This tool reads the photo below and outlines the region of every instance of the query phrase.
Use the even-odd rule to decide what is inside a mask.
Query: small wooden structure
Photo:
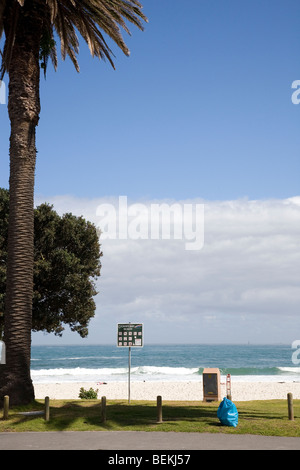
[[[220,401],[221,397],[220,396],[220,370],[217,368],[205,368],[203,371],[203,401]]]

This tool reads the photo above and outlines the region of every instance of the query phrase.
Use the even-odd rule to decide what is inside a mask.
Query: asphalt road
[[[0,450],[116,450],[125,451],[144,450],[172,450],[176,451],[187,450],[300,450],[300,438],[290,437],[243,435],[200,433],[153,432],[116,431],[74,432],[64,431],[60,432],[0,432]]]

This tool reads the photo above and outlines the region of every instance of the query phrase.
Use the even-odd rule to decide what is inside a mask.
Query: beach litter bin
[[[220,372],[218,368],[205,368],[203,371],[203,401],[220,401]]]
[[[220,404],[217,411],[217,416],[223,425],[236,427],[238,423],[238,412],[235,404],[230,400],[226,398],[223,398],[223,400]]]

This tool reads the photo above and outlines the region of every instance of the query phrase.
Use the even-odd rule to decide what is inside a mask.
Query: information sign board
[[[117,339],[117,347],[143,347],[143,324],[139,323],[138,324],[132,323],[125,324],[118,324]]]

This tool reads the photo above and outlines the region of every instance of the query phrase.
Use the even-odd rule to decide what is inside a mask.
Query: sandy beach
[[[131,400],[156,400],[157,395],[161,395],[163,400],[169,400],[182,401],[180,400],[194,401],[203,400],[203,389],[202,382],[153,382],[150,381],[146,382],[132,382],[130,393]],[[85,383],[68,383],[34,384],[36,399],[43,399],[47,395],[51,399],[78,399],[79,391],[82,386],[87,390],[91,387],[98,390],[98,398],[104,396],[108,399],[128,399],[128,382],[122,382],[100,383],[93,382]],[[287,393],[292,393],[294,399],[300,399],[300,382],[233,382],[231,386],[232,400],[237,401],[262,400],[275,399],[287,399]],[[221,383],[221,399],[226,395],[226,387],[225,383]]]

